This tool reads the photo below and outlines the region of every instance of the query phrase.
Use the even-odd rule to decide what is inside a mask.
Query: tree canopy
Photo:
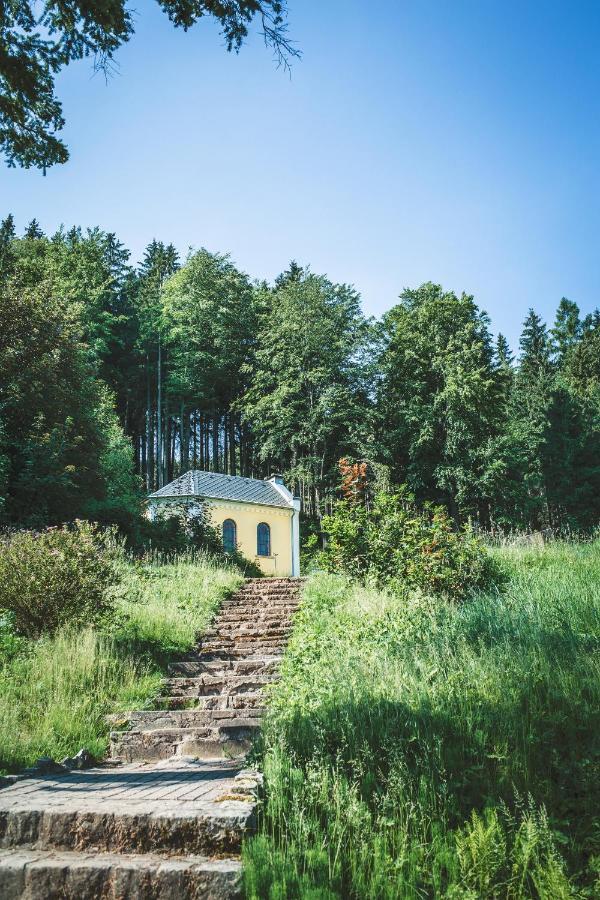
[[[60,70],[72,62],[91,56],[94,60],[94,68],[109,74],[117,49],[130,39],[135,29],[135,14],[124,0],[105,0],[101,3],[82,2],[78,0],[47,0],[42,4],[29,0],[10,0],[0,4],[0,145],[9,165],[33,166],[44,169],[68,160],[68,149],[58,135],[65,123],[60,102],[55,92],[55,79]],[[187,30],[204,17],[210,17],[220,25],[228,51],[238,51],[248,35],[249,27],[255,18],[260,20],[265,41],[274,51],[279,62],[287,63],[290,57],[298,53],[287,38],[286,0],[156,0],[174,26]]]
[[[493,341],[488,318],[470,294],[456,294],[430,282],[405,291],[379,323],[364,318],[357,290],[293,262],[270,284],[253,281],[225,254],[199,249],[182,261],[171,242],[152,240],[137,268],[114,233],[74,227],[46,236],[34,219],[19,236],[9,215],[0,228],[0,525],[53,524],[84,516],[135,530],[143,496],[191,468],[262,478],[278,469],[302,500],[305,526],[318,530],[340,492],[339,460],[365,474],[367,496],[374,486],[405,486],[418,500],[444,504],[457,524],[469,519],[487,528],[590,529],[600,521],[600,313],[581,318],[577,305],[563,298],[550,329],[533,309],[526,315],[516,359],[502,334]]]

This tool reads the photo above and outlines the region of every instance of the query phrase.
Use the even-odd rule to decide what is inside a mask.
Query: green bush
[[[427,505],[420,509],[415,506],[412,496],[402,489],[396,492],[376,494],[371,509],[344,500],[338,503],[332,515],[323,518],[323,527],[328,537],[327,547],[319,560],[327,571],[341,573],[362,579],[368,578],[381,586],[385,585],[393,589],[418,588],[429,594],[461,597],[469,590],[486,586],[492,579],[494,568],[491,558],[480,540],[467,529],[457,530],[443,507]]]
[[[158,517],[155,521],[144,520],[142,532],[142,550],[156,551],[169,557],[174,557],[193,551],[199,551],[210,556],[216,563],[232,565],[247,577],[262,577],[262,572],[256,563],[247,559],[239,550],[225,551],[220,532],[212,523],[209,511],[205,511],[201,516],[189,516],[186,507],[173,510],[172,515]]]
[[[8,534],[0,542],[0,611],[11,614],[16,632],[31,637],[54,632],[63,625],[95,624],[110,616],[114,605],[114,589],[120,581],[119,566],[120,551],[112,531],[102,531],[97,526],[78,520],[73,526],[53,527],[40,532],[22,531]]]

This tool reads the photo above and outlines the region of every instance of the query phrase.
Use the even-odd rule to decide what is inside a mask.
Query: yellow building
[[[205,507],[209,509],[211,522],[221,532],[225,550],[238,549],[245,557],[257,563],[265,575],[278,576],[296,576],[300,575],[299,550],[299,520],[300,500],[294,497],[286,487],[281,476],[275,475],[265,480],[254,479],[195,470],[189,471],[149,496],[148,501],[148,514],[151,519],[183,507],[190,516],[199,515]]]

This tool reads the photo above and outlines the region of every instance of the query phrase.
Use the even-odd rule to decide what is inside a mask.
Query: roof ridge
[[[290,508],[292,505],[278,488],[267,479],[261,479],[215,472],[209,472],[199,469],[190,469],[148,496],[152,498],[170,498],[195,496],[218,500],[228,500],[258,504],[258,505]]]

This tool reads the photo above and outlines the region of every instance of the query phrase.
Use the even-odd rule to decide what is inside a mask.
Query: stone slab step
[[[225,693],[198,697],[174,696],[163,696],[158,698],[159,709],[163,711],[174,710],[216,710],[231,709],[235,710],[256,708],[264,705],[265,700],[263,690],[253,692],[249,691],[231,695]],[[125,720],[126,716],[117,718],[112,716],[112,721],[118,721]]]
[[[234,724],[240,721],[247,722],[248,718],[257,719],[264,715],[264,706],[253,706],[241,708],[159,710],[139,711],[131,713],[129,722],[132,729],[142,731],[169,728],[191,728],[211,726],[225,719],[228,724]],[[264,704],[264,698],[261,699]]]
[[[237,858],[211,859],[203,856],[167,857],[154,854],[130,854],[46,851],[24,847],[16,851],[0,850],[0,897],[4,900],[96,900],[100,898],[126,898],[130,900],[196,900],[201,897],[205,900],[224,900],[241,896],[241,863]]]
[[[112,756],[130,762],[142,760],[166,760],[176,756],[186,756],[200,759],[237,758],[244,756],[252,746],[253,740],[260,728],[260,719],[256,718],[236,719],[231,723],[226,720],[212,726],[181,728],[171,727],[145,731],[135,730],[111,733],[111,748]]]
[[[250,662],[263,659],[266,656],[272,657],[276,655],[276,649],[283,650],[280,644],[278,648],[271,647],[263,648],[259,646],[254,647],[238,646],[226,649],[204,650],[198,651],[202,656],[203,661],[214,661],[219,660],[228,662],[232,664],[238,660],[241,660]]]
[[[256,620],[253,616],[244,621],[230,621],[224,623],[221,619],[215,620],[211,628],[207,629],[203,634],[204,636],[222,633],[233,634],[242,634],[246,633],[259,634],[271,634],[276,637],[287,636],[291,630],[291,625],[283,624],[278,620],[272,620],[264,621]]]
[[[188,677],[173,677],[164,680],[164,688],[165,694],[171,697],[197,697],[221,695],[225,692],[228,696],[246,693],[253,693],[268,684],[272,683],[276,678],[276,674],[255,674],[251,673],[247,675],[239,675],[209,676],[205,675]]]
[[[275,629],[284,631],[287,633],[292,630],[293,625],[291,617],[277,617],[261,618],[250,613],[243,616],[238,615],[229,617],[221,617],[213,623],[211,630],[216,629],[223,631],[237,630],[241,631],[250,629],[265,632]]]
[[[243,839],[255,826],[255,802],[250,797],[241,800],[235,789],[238,768],[235,763],[215,760],[206,763],[178,760],[153,766],[106,767],[22,780],[0,791],[0,849],[14,849],[24,845],[43,850],[95,850],[99,852],[134,853],[188,853],[206,856],[238,854]]]
[[[203,675],[223,676],[232,675],[265,674],[273,674],[277,672],[281,661],[281,655],[260,657],[252,659],[238,659],[229,661],[218,659],[209,661],[201,659],[198,654],[169,665],[168,671],[171,676],[182,676],[195,677]]]
[[[274,640],[247,637],[249,638],[239,638],[235,640],[221,639],[208,640],[202,643],[202,652],[224,651],[228,650],[235,651],[244,650],[256,652],[258,651],[267,652],[282,648],[284,641],[273,639]]]

